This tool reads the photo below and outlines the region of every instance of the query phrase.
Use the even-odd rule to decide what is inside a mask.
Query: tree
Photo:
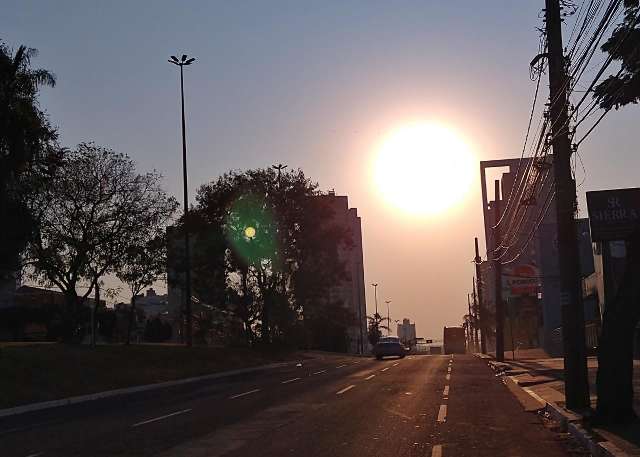
[[[368,324],[368,338],[369,342],[372,346],[376,345],[382,336],[382,330],[388,330],[389,327],[381,323],[387,318],[383,318],[379,313],[374,313],[374,316],[367,316]]]
[[[62,317],[63,327],[63,339],[67,341],[77,340],[81,337],[79,324],[80,310],[85,299],[93,290],[100,277],[117,270],[129,248],[144,243],[151,227],[157,227],[165,213],[175,206],[175,201],[168,199],[159,184],[161,176],[156,173],[137,174],[135,164],[127,156],[106,148],[102,148],[90,143],[83,143],[67,154],[63,165],[56,169],[51,184],[35,201],[34,208],[38,218],[39,232],[35,240],[29,244],[26,258],[37,279],[56,286],[65,294],[66,304]],[[87,282],[88,286],[85,293],[79,296],[76,288],[83,282]]]
[[[331,222],[332,211],[318,189],[300,170],[277,174],[271,168],[227,173],[215,181],[200,188],[197,196],[198,204],[189,221],[195,242],[193,268],[194,295],[220,311],[220,315],[241,323],[248,342],[255,343],[258,339],[264,343],[276,342],[290,344],[293,340],[303,345],[303,333],[319,326],[317,319],[330,319],[325,311],[333,304],[329,299],[331,288],[340,281],[348,280],[339,253],[340,248],[350,246],[350,236],[345,229]]]
[[[156,212],[155,225],[147,226],[129,246],[127,246],[116,272],[117,277],[129,287],[131,294],[129,316],[126,339],[126,344],[129,345],[135,316],[136,297],[141,293],[144,288],[152,285],[166,270],[166,239],[164,227],[173,213],[177,208],[177,202],[165,196],[158,201],[156,206],[149,209]]]
[[[40,88],[44,86],[55,87],[55,78],[48,70],[31,68],[31,59],[37,56],[36,49],[20,46],[14,53],[0,40],[0,220],[12,222],[0,224],[0,272],[15,271],[18,266],[19,255],[37,230],[36,221],[30,211],[28,202],[34,194],[38,193],[54,167],[58,164],[63,151],[57,147],[57,131],[50,125],[45,113],[40,109],[37,97]]]
[[[600,106],[605,109],[619,108],[628,104],[637,104],[640,100],[640,0],[624,0],[625,14],[623,22],[616,27],[611,36],[602,46],[602,50],[607,53],[615,61],[620,61],[620,69],[618,73],[610,76],[595,86],[594,96],[598,101]]]
[[[602,330],[598,350],[598,368],[596,384],[597,392],[597,403],[595,421],[601,423],[622,423],[634,420],[638,417],[633,408],[633,343],[634,333],[640,318],[640,286],[637,279],[640,275],[640,233],[627,240],[627,265],[617,293],[613,300],[607,302],[603,313]],[[618,73],[607,78],[595,87],[594,96],[602,108],[609,110],[613,108],[618,109],[629,104],[637,104],[640,100],[640,2],[636,0],[624,0],[625,14],[623,22],[617,26],[602,48],[613,60],[620,61],[620,69]]]

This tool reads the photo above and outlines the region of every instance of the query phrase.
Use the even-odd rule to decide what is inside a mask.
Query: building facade
[[[406,345],[411,345],[415,342],[416,338],[416,332],[415,323],[411,323],[409,319],[405,318],[402,321],[402,323],[397,325],[397,335],[402,343]]]
[[[351,243],[347,245],[340,245],[338,252],[340,259],[344,262],[346,277],[340,284],[336,284],[330,291],[330,300],[335,301],[340,301],[350,312],[355,321],[348,326],[348,348],[351,353],[365,353],[368,347],[367,332],[367,324],[365,294],[361,219],[358,215],[356,208],[349,208],[348,196],[337,196],[334,191],[318,197],[324,200],[332,210],[333,214],[327,223],[336,225],[345,229],[351,237]]]

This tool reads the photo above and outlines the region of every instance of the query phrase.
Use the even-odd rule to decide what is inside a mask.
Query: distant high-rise
[[[412,344],[416,338],[416,334],[415,323],[410,323],[410,319],[404,318],[401,324],[397,324],[397,335],[401,341],[405,344]]]
[[[349,352],[355,353],[364,352],[367,345],[367,328],[365,295],[361,219],[358,215],[356,208],[349,208],[348,196],[338,196],[332,191],[325,195],[318,197],[324,199],[333,211],[331,219],[328,223],[335,224],[346,229],[350,234],[352,243],[347,246],[341,245],[338,251],[340,258],[345,264],[346,277],[341,283],[334,286],[330,292],[330,300],[339,300],[353,315],[355,319],[354,324],[349,326],[348,330],[349,344]]]

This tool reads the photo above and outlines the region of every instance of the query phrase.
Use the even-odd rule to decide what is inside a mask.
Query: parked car
[[[406,348],[404,346],[400,341],[398,337],[386,336],[388,337],[382,337],[374,347],[373,352],[374,356],[379,360],[386,356],[396,356],[402,358],[404,358],[407,352]]]

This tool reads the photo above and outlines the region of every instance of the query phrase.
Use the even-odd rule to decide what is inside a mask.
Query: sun
[[[404,126],[390,133],[383,141],[379,148],[374,168],[374,176],[379,192],[388,203],[408,213],[419,215],[432,215],[440,213],[459,203],[465,197],[471,186],[475,160],[467,143],[453,130],[443,125],[430,122],[420,122]]]

